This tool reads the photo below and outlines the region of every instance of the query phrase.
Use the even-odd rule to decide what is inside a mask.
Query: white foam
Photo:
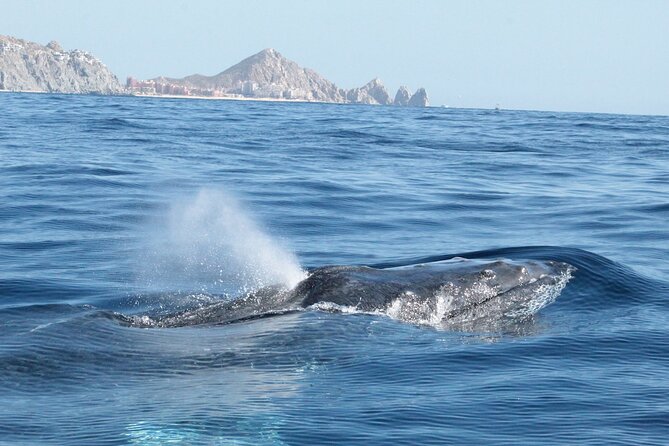
[[[572,268],[568,268],[562,272],[555,282],[551,284],[542,284],[534,290],[534,295],[522,305],[506,313],[507,316],[513,318],[521,318],[530,316],[536,314],[543,308],[555,301],[567,284],[571,278],[571,273],[575,270]]]
[[[317,302],[308,308],[323,311],[336,313],[353,314],[374,314],[378,315],[383,314],[381,311],[375,312],[365,312],[360,310],[355,306],[340,305],[332,302]]]

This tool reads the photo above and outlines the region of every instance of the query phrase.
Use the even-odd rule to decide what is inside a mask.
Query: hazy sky
[[[447,1],[443,0],[265,1],[243,0],[133,1],[0,0],[0,33],[44,43],[56,39],[65,49],[85,49],[104,61],[123,82],[129,74],[143,79],[162,75],[178,77],[194,73],[213,75],[263,48],[272,47],[303,66],[313,68],[343,88],[360,86],[376,76],[382,79],[392,95],[402,83],[412,89],[426,87],[432,104],[462,107],[493,107],[573,111],[591,111],[669,115],[669,0],[555,0],[475,0]]]

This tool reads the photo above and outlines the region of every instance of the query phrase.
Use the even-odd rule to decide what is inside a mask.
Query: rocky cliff
[[[347,91],[346,97],[349,102],[354,103],[377,104],[384,105],[388,105],[392,103],[388,93],[380,79],[376,78],[360,88],[355,88]]]
[[[103,63],[88,53],[79,50],[67,51],[63,50],[57,42],[52,42],[45,46],[32,42],[0,35],[0,90],[53,92],[64,93],[87,93],[110,94],[122,93],[123,89],[116,78]]]

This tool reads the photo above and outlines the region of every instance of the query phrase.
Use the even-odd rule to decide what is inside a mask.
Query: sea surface
[[[452,109],[3,93],[0,97],[0,445],[280,445],[579,444],[596,445],[667,444],[669,440],[669,117]],[[391,312],[361,312],[327,305],[226,324],[209,323],[175,328],[139,328],[123,320],[150,318],[232,300],[279,281],[293,285],[323,265],[366,265],[382,268],[441,261],[455,257],[523,262],[533,260],[565,262],[575,268],[560,294],[534,313],[505,323],[453,327],[425,319],[413,321]]]

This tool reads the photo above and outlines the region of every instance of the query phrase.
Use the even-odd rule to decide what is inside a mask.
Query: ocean
[[[267,102],[0,93],[0,445],[244,445],[667,444],[669,432],[669,117],[654,116]],[[529,312],[502,317],[489,310],[484,323],[446,324],[444,308],[431,306],[415,319],[396,309],[410,304],[407,292],[376,311],[327,303],[227,320],[224,315],[169,326],[149,323],[171,315],[177,318],[226,302],[238,302],[280,282],[290,288],[324,265],[372,267],[352,270],[385,273],[382,285],[398,286],[397,273],[456,262],[498,262],[502,263],[561,262],[570,266],[568,277]],[[367,295],[352,285],[343,291],[363,302]],[[477,288],[470,288],[462,299],[476,298]]]

